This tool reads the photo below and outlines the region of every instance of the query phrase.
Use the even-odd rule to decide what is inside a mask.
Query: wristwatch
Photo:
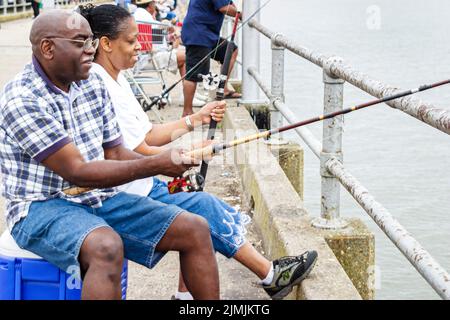
[[[190,116],[187,116],[183,119],[185,119],[185,122],[191,132],[192,131],[194,130],[194,127],[190,119]]]

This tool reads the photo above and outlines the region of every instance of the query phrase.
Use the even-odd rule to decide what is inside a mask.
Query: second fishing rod
[[[238,12],[235,17],[235,19],[231,38],[227,45],[224,61],[221,68],[220,80],[219,85],[216,92],[216,101],[220,101],[224,100],[224,92],[227,81],[231,63],[233,53],[235,49],[234,41],[239,20],[241,14]],[[217,126],[217,122],[211,118],[207,135],[207,140],[214,140],[215,132]],[[208,161],[203,161],[201,165],[200,172],[201,176],[206,178],[208,167]]]

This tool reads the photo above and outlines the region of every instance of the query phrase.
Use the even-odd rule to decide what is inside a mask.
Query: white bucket
[[[20,248],[15,241],[9,232],[10,231],[5,231],[0,237],[0,255],[6,256],[9,257],[26,258],[33,259],[42,259],[42,258],[29,251]]]

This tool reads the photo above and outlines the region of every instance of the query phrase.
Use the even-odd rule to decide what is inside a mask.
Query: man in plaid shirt
[[[120,133],[109,96],[99,76],[89,73],[99,39],[94,40],[88,22],[78,14],[55,10],[40,15],[34,22],[30,35],[33,53],[32,62],[5,87],[0,99],[0,156],[3,184],[3,193],[7,204],[6,215],[7,223],[12,235],[20,247],[33,252],[64,270],[74,266],[79,267],[84,280],[82,299],[119,299],[121,295],[120,278],[124,256],[151,269],[168,250],[179,251],[181,267],[190,291],[196,299],[219,299],[218,273],[208,225],[202,217],[188,213],[176,206],[164,204],[151,199],[116,191],[114,187],[134,180],[156,175],[179,176],[192,166],[192,159],[187,159],[182,150],[172,149],[153,156],[145,157],[123,147]],[[96,189],[77,195],[67,195],[63,191],[74,186]]]

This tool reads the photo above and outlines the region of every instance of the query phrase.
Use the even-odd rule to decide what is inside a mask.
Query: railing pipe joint
[[[343,154],[342,152],[338,152],[332,153],[321,152],[320,155],[320,173],[322,177],[333,178],[335,178],[335,175],[330,172],[328,168],[329,162],[332,161],[337,161],[341,164],[343,164]]]
[[[334,74],[332,70],[339,64],[343,64],[344,60],[340,57],[336,56],[332,56],[330,57],[324,61],[323,67],[324,75],[323,81],[326,83],[335,84],[341,84],[345,82],[345,81],[341,79]]]
[[[279,33],[276,33],[272,35],[271,40],[271,47],[274,51],[276,49],[281,50],[285,50],[284,46],[281,46],[279,42],[279,38],[283,37],[283,34]]]

